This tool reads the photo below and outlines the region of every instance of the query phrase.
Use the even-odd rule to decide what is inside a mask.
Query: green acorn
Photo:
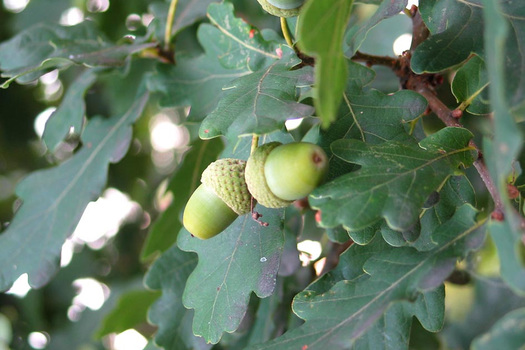
[[[275,16],[282,17],[294,17],[298,15],[301,7],[305,0],[258,0],[262,8],[267,12]]]
[[[248,190],[245,180],[245,172],[246,162],[238,159],[225,158],[216,161],[210,164],[202,174],[201,179],[202,184],[197,188],[188,201],[183,214],[183,226],[193,235],[202,239],[208,239],[218,234],[227,228],[239,215],[243,215],[251,211],[251,196]]]
[[[248,160],[246,166],[246,182],[249,190],[258,203],[269,208],[279,208],[288,206],[295,200],[303,198],[321,184],[325,177],[328,167],[328,159],[326,154],[319,146],[304,142],[297,142],[282,145],[278,142],[271,142],[258,147]]]

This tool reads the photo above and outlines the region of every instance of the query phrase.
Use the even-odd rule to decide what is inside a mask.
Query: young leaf
[[[196,141],[185,156],[179,168],[170,181],[167,191],[171,191],[173,195],[173,201],[154,223],[148,235],[142,251],[142,259],[146,259],[158,251],[162,252],[168,249],[177,239],[177,234],[182,227],[180,219],[182,210],[192,193],[200,184],[200,177],[205,168],[217,158],[218,154],[222,151],[223,145],[220,139],[206,141]],[[181,186],[181,184],[186,184],[186,186]]]
[[[461,106],[465,106],[467,111],[472,114],[485,114],[490,113],[491,109],[489,101],[488,90],[489,81],[484,61],[479,56],[475,55],[463,66],[457,71],[452,84],[452,91],[458,102],[461,102]]]
[[[191,323],[193,312],[183,307],[182,300],[182,296],[187,279],[197,264],[197,256],[192,253],[187,253],[182,251],[174,244],[170,249],[157,259],[145,276],[145,285],[152,289],[162,291],[162,296],[154,303],[149,312],[149,317],[152,323],[158,325],[158,331],[155,337],[156,344],[170,350],[189,350],[193,349],[204,350],[211,348],[211,346],[206,344],[202,338],[195,337],[191,331]]]
[[[438,331],[443,321],[443,289],[437,289],[452,270],[458,257],[463,257],[473,249],[477,249],[484,238],[483,222],[476,222],[475,218],[477,211],[468,204],[458,210],[452,219],[443,224],[437,232],[440,238],[438,248],[428,252],[418,252],[412,248],[393,248],[377,237],[367,246],[352,245],[347,251],[342,268],[338,268],[337,275],[323,278],[295,297],[293,304],[294,312],[306,321],[303,325],[286,333],[282,336],[271,341],[248,349],[305,349],[312,350],[332,348],[337,349],[349,349],[358,342],[363,342],[363,337],[386,338],[398,336],[393,334],[369,334],[377,320],[398,301],[412,302],[413,312],[428,330]],[[399,312],[398,316],[409,317],[396,320],[401,323],[408,322],[412,319],[412,314]],[[317,283],[322,284],[321,288],[316,288]]]
[[[416,73],[431,72],[439,72],[460,63],[468,58],[471,53],[483,54],[483,37],[478,34],[484,31],[481,7],[477,4],[453,0],[440,1],[436,0],[430,0],[421,2],[420,10],[423,19],[432,34],[429,38],[420,44],[413,53],[411,61],[411,67]]]
[[[468,130],[459,128],[445,128],[421,141],[418,145],[414,143],[387,142],[376,145],[367,144],[356,140],[340,140],[333,143],[332,148],[335,155],[346,161],[362,165],[361,169],[338,178],[316,189],[310,196],[311,207],[321,210],[321,224],[329,228],[341,224],[350,230],[359,230],[371,225],[384,217],[391,228],[402,231],[410,228],[418,219],[419,212],[428,196],[434,191],[451,175],[458,171],[460,165],[469,166],[472,162],[472,149],[467,145],[472,135]]]
[[[490,332],[476,339],[473,343],[472,350],[512,349],[522,348],[525,343],[525,307],[511,312],[497,322]]]
[[[308,66],[295,70],[289,69],[299,62],[294,57],[289,56],[275,62],[265,69],[237,79],[231,82],[225,89],[229,90],[220,101],[217,109],[207,116],[200,126],[199,135],[203,139],[211,138],[232,133],[238,135],[256,134],[260,135],[269,133],[283,128],[287,119],[299,118],[311,115],[314,109],[310,106],[297,102],[298,96],[297,87],[310,85],[312,81],[312,71]]]
[[[27,273],[31,287],[37,288],[46,284],[58,267],[57,263],[63,242],[72,233],[89,202],[97,197],[105,186],[109,164],[120,161],[128,149],[131,139],[131,125],[140,116],[148,98],[148,94],[144,94],[136,100],[125,115],[118,115],[108,119],[100,118],[91,119],[84,133],[83,146],[72,158],[56,167],[32,173],[19,184],[16,191],[23,203],[5,232],[0,235],[0,290],[6,290],[20,275]]]
[[[234,16],[233,5],[227,1],[221,3],[212,3],[208,8],[208,18],[213,25],[203,24],[199,29],[199,40],[204,47],[211,51],[219,53],[216,58],[225,68],[234,69],[248,69],[252,71],[257,71],[271,64],[276,60],[280,59],[284,51],[291,51],[291,49],[280,43],[266,41],[258,30],[241,19]]]
[[[350,16],[353,0],[345,0],[330,1],[322,0],[311,0],[304,4],[298,20],[298,36],[301,40],[297,43],[303,52],[316,58],[315,67],[315,79],[314,102],[316,110],[322,121],[322,126],[327,127],[335,120],[345,87],[348,72],[345,58],[343,54],[343,37]]]
[[[215,59],[208,55],[202,55],[196,58],[177,57],[177,66],[161,64],[157,65],[156,72],[148,76],[147,81],[148,89],[153,92],[159,92],[164,95],[160,102],[161,106],[191,106],[190,112],[188,116],[188,121],[201,121],[207,115],[215,109],[222,95],[222,87],[234,79],[241,77],[249,73],[248,69],[226,69]]]
[[[391,17],[397,15],[405,9],[407,5],[408,0],[399,0],[395,1],[387,0],[383,0],[379,7],[371,17],[364,23],[360,23],[357,25],[350,27],[346,35],[345,41],[349,48],[345,52],[347,56],[352,57],[359,48],[365,39],[369,31],[377,25],[381,21]]]
[[[83,120],[85,113],[85,107],[84,96],[90,87],[96,80],[96,75],[94,69],[89,69],[80,75],[67,90],[62,102],[55,112],[51,115],[47,122],[43,136],[43,140],[49,150],[53,152],[58,145],[68,134],[73,127],[75,133],[79,134],[82,132]]]
[[[194,334],[204,337],[207,342],[214,344],[220,340],[223,332],[232,332],[237,329],[246,312],[251,292],[255,292],[258,297],[263,298],[270,296],[274,290],[284,243],[284,236],[282,226],[282,210],[268,209],[259,206],[255,209],[262,214],[264,221],[268,223],[268,227],[263,227],[248,215],[241,216],[222,233],[210,239],[203,241],[192,236],[184,230],[179,234],[178,245],[183,250],[196,252],[199,257],[199,263],[188,279],[183,297],[183,302],[186,307],[195,309],[195,315],[193,323],[193,330]]]
[[[10,78],[0,86],[6,89],[11,81],[16,80],[21,83],[29,83],[54,68],[64,68],[76,64],[83,64],[91,67],[96,66],[106,67],[111,66],[120,66],[124,64],[127,57],[133,53],[155,45],[155,43],[140,43],[115,45],[103,39],[91,21],[85,21],[75,26],[66,27],[53,24],[38,24],[25,30],[8,41],[0,44],[0,68],[3,72],[1,76]]]

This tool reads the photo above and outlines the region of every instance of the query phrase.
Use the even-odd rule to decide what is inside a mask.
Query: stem
[[[253,154],[256,149],[258,146],[259,140],[259,136],[254,134],[252,137],[251,149],[250,154]]]
[[[176,11],[178,0],[171,0],[170,6],[168,12],[166,25],[165,30],[165,38],[164,44],[166,52],[168,49],[169,51],[170,41],[171,41],[172,29]]]
[[[292,48],[294,47],[293,42],[291,36],[286,20],[286,18],[282,17],[280,17],[280,19],[281,29],[284,37],[288,45]]]

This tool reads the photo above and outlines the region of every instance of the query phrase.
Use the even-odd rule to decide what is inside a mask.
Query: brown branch
[[[373,65],[380,65],[388,67],[395,70],[399,63],[398,58],[387,56],[379,56],[366,54],[359,51],[358,50],[352,58],[352,60],[366,63],[369,67]]]
[[[453,117],[454,111],[450,110],[436,95],[430,88],[415,75],[414,77],[408,79],[408,87],[424,96],[428,100],[429,107],[446,126],[459,127],[464,127],[457,119]],[[471,140],[470,145],[476,149],[479,155],[478,159],[473,164],[480,176],[491,196],[494,202],[495,208],[492,217],[495,219],[503,220],[503,204],[499,193],[491,177],[484,161],[479,147]]]

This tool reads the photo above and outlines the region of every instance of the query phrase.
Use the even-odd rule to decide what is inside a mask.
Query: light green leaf
[[[186,307],[196,310],[193,325],[194,334],[204,337],[207,342],[214,344],[220,340],[223,332],[233,332],[239,327],[240,323],[246,312],[251,292],[255,292],[258,297],[263,298],[270,296],[274,290],[284,243],[284,237],[282,225],[282,210],[268,209],[258,206],[256,210],[263,215],[263,220],[270,225],[263,227],[248,215],[241,216],[223,232],[212,238],[204,241],[191,236],[187,231],[181,231],[178,240],[179,247],[186,251],[195,251],[199,257],[198,265],[188,279],[183,297],[183,302]]]
[[[85,116],[85,105],[84,96],[90,87],[96,80],[96,75],[94,70],[90,69],[80,75],[67,90],[63,99],[60,105],[47,121],[43,136],[43,140],[49,150],[53,152],[59,144],[69,133],[72,127],[75,133],[80,134],[82,133],[83,120]]]
[[[463,66],[456,72],[452,85],[452,91],[457,101],[461,103],[460,107],[467,107],[466,109],[469,113],[476,114],[486,114],[491,112],[491,108],[488,93],[488,86],[489,84],[487,71],[486,71],[484,62],[479,56],[475,55]]]
[[[106,184],[108,168],[110,164],[120,161],[127,151],[131,140],[133,122],[140,116],[149,96],[145,94],[140,96],[124,115],[117,115],[108,119],[98,117],[90,120],[84,133],[83,146],[72,158],[56,167],[32,173],[17,186],[16,193],[24,201],[7,229],[0,236],[0,290],[7,290],[20,275],[25,273],[29,274],[29,284],[37,289],[47,283],[57,269],[62,245],[67,237],[72,233],[89,202],[96,199]]]
[[[321,117],[323,127],[328,127],[336,118],[337,112],[342,101],[348,73],[347,69],[346,60],[343,54],[343,43],[344,33],[349,20],[352,6],[352,0],[339,0],[335,1],[317,0],[311,0],[304,4],[298,20],[299,46],[303,52],[316,58],[315,67],[315,79],[314,102],[317,114]]]
[[[128,56],[135,52],[155,46],[155,43],[113,44],[104,39],[91,21],[85,21],[77,25],[66,27],[53,24],[38,24],[25,30],[9,40],[0,44],[0,69],[3,77],[10,78],[0,86],[6,89],[11,81],[16,80],[21,83],[30,83],[53,68],[64,68],[76,64],[83,64],[91,67],[96,66],[107,67],[122,66]]]
[[[342,176],[316,189],[310,196],[311,207],[321,210],[321,225],[328,227],[334,227],[340,224],[352,231],[364,229],[384,217],[391,228],[401,231],[409,229],[418,219],[419,212],[428,196],[434,191],[450,176],[456,173],[460,165],[469,166],[473,161],[472,148],[467,145],[472,135],[468,130],[459,128],[445,128],[421,141],[418,145],[413,142],[390,142],[374,145],[355,140],[338,140],[331,145],[335,155],[348,162],[362,165],[361,169]]]
[[[523,349],[525,342],[525,307],[511,312],[495,324],[493,328],[489,332],[482,336],[475,339],[473,343],[472,349],[475,350],[511,349]]]
[[[523,244],[509,223],[509,220],[501,222],[493,221],[489,224],[489,231],[498,251],[498,254],[500,262],[500,271],[502,279],[516,292],[521,294],[525,294],[525,267],[522,256],[522,247],[519,246]]]
[[[490,230],[499,252],[503,279],[513,288],[521,293],[525,292],[525,267],[518,251],[522,245],[522,239],[525,232],[523,225],[523,217],[515,211],[512,204],[508,198],[506,184],[507,177],[513,169],[514,162],[523,146],[523,135],[509,112],[508,85],[512,83],[506,78],[505,69],[509,57],[514,57],[515,50],[507,46],[507,41],[514,41],[515,29],[525,29],[523,23],[514,23],[520,18],[513,18],[510,24],[508,12],[512,5],[508,3],[504,9],[498,3],[491,1],[483,1],[484,6],[483,13],[486,24],[485,39],[486,50],[485,59],[489,77],[491,83],[489,87],[491,104],[494,110],[494,137],[493,141],[486,138],[483,144],[488,167],[499,193],[502,197],[505,219],[504,223],[494,223],[490,224]],[[519,6],[513,15],[520,15],[520,10]],[[517,28],[511,25],[518,24]]]
[[[286,120],[310,116],[314,111],[312,107],[298,102],[299,96],[297,87],[306,86],[312,84],[312,70],[308,67],[295,70],[289,70],[298,62],[294,56],[288,56],[274,63],[265,69],[237,79],[223,89],[228,90],[219,102],[217,109],[207,116],[200,126],[199,136],[204,139],[216,137],[220,135],[234,134],[241,136],[251,134],[266,134],[283,128]]]
[[[182,296],[188,277],[197,264],[197,256],[192,253],[187,253],[182,251],[175,245],[174,245],[160,257],[155,262],[147,273],[144,282],[149,288],[162,291],[162,296],[154,303],[149,312],[149,317],[152,323],[159,326],[158,332],[155,337],[155,343],[167,350],[208,350],[212,345],[207,345],[203,338],[199,338],[194,336],[191,330],[191,324],[193,316],[193,312],[183,307],[182,300]]]
[[[216,159],[223,148],[222,140],[217,139],[206,141],[197,140],[185,156],[181,164],[170,181],[167,190],[173,194],[173,201],[167,209],[160,215],[152,226],[145,243],[142,252],[142,259],[147,259],[156,252],[164,252],[176,241],[178,233],[182,227],[181,218],[182,211],[187,201],[193,192],[200,184],[200,178],[202,173],[207,166]],[[185,183],[185,187],[180,185]]]

